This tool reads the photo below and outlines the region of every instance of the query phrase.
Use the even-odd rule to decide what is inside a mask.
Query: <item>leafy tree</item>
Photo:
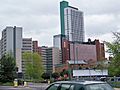
[[[116,32],[112,33],[114,34],[114,41],[112,43],[108,42],[105,42],[105,44],[106,44],[108,48],[107,52],[110,53],[111,57],[112,55],[112,59],[109,66],[109,74],[113,76],[120,76],[120,33]]]
[[[30,53],[28,52],[23,54],[23,59],[25,67],[25,75],[33,79],[34,80],[38,80],[42,79],[41,76],[44,70],[42,62],[42,60],[39,54],[35,53]]]
[[[43,73],[42,76],[42,78],[46,80],[46,79],[50,79],[50,73]]]
[[[9,82],[11,82],[15,79],[16,75],[16,67],[15,58],[13,58],[10,54],[6,54],[8,55],[5,55],[1,58],[0,63],[0,81],[4,83]]]
[[[95,68],[96,69],[102,69],[100,70],[107,69],[108,68],[108,64],[105,63],[107,63],[106,60],[101,60],[100,62],[99,60]]]
[[[60,76],[64,77],[64,75],[68,75],[68,71],[66,69],[62,69],[64,70],[60,73]]]
[[[61,75],[57,72],[53,72],[55,73],[52,73],[52,77],[55,79],[59,78],[60,76]]]

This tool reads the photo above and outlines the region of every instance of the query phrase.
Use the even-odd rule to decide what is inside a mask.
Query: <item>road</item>
[[[49,85],[47,84],[34,84],[30,83],[27,87],[21,86],[17,87],[11,86],[0,86],[0,90],[45,90],[45,88]],[[115,90],[120,90],[120,88],[115,88]]]
[[[19,87],[7,86],[0,86],[0,90],[45,90],[45,88],[41,87]]]
[[[7,86],[0,86],[0,90],[35,90],[33,89],[32,89],[28,87],[19,87]]]
[[[12,86],[0,86],[0,90],[45,90],[45,88],[49,85],[47,84],[36,84],[30,83],[27,87],[21,86],[16,87]]]

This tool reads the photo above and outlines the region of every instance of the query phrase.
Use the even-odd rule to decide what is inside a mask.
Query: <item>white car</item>
[[[53,83],[46,88],[46,90],[114,90],[110,85],[105,82],[99,81],[61,81]]]

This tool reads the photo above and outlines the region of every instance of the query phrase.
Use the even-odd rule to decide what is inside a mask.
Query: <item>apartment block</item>
[[[37,52],[40,56],[41,54],[41,47],[38,46],[38,41],[33,41],[33,52]]]
[[[32,38],[23,38],[22,41],[22,54],[25,53],[33,53],[33,47]],[[22,71],[25,75],[25,69],[26,71],[25,66],[25,62],[22,57]]]
[[[21,62],[22,58],[21,54],[22,50],[22,27],[18,27],[14,26],[15,27],[7,27],[2,31],[1,46],[1,57],[6,54],[9,53],[12,55],[13,55],[13,58],[14,56],[16,61],[16,65],[18,68],[18,72],[22,72],[22,63]]]
[[[22,41],[22,53],[27,52],[33,52],[33,47],[32,38],[23,38]]]

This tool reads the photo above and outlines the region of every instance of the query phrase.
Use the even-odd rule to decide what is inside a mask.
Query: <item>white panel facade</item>
[[[20,27],[7,27],[2,31],[1,46],[1,56],[3,56],[5,54],[9,53],[14,56],[16,60],[16,64],[18,67],[18,71],[21,72],[22,71],[21,62],[21,56],[22,42],[22,28]]]
[[[55,35],[53,39],[53,46],[59,48],[61,51],[61,35]]]
[[[14,34],[17,34],[15,36],[15,40],[14,38],[15,42],[16,46],[15,44],[16,49],[15,47],[16,52],[15,50],[16,54],[16,63],[18,67],[18,72],[22,72],[22,27],[15,27],[14,29],[16,30]]]
[[[14,42],[13,39],[13,27],[7,27],[6,29],[6,33],[5,31],[6,35],[4,34],[6,38],[6,52],[9,53],[13,53],[14,52],[13,43]]]
[[[84,32],[84,23],[83,16],[83,12],[82,12],[75,8],[71,7],[68,7],[64,9],[64,14],[65,28],[65,35],[66,35],[68,40],[71,41],[85,42],[84,41],[84,37],[85,39]]]
[[[32,38],[23,38],[22,41],[22,53],[27,52],[33,52],[33,49]]]
[[[95,70],[73,70],[73,76],[107,76],[108,74],[108,70],[106,69],[101,70],[97,69]]]

